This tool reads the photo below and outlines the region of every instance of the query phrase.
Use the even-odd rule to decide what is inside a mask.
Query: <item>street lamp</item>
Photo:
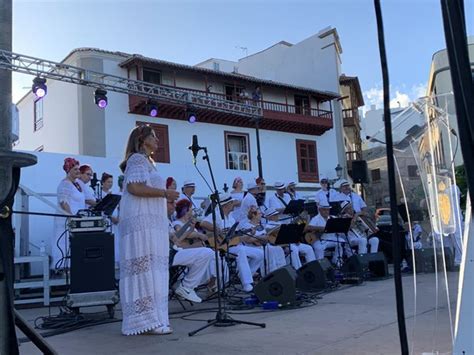
[[[340,179],[341,179],[342,175],[343,168],[341,167],[339,163],[338,163],[336,168],[335,169],[337,178]]]

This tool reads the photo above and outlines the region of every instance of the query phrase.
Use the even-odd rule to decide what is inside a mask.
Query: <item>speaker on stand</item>
[[[367,161],[365,160],[354,160],[350,163],[352,164],[351,176],[354,183],[369,183]]]

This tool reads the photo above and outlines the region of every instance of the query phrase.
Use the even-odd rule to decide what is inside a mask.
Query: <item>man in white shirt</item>
[[[277,191],[272,195],[270,196],[269,201],[268,208],[277,210],[281,215],[291,200],[291,197],[287,194],[285,192],[285,184],[281,182],[275,182],[274,187]],[[284,217],[283,215],[280,217]]]
[[[253,289],[253,278],[252,276],[258,269],[263,268],[263,250],[246,246],[241,243],[239,245],[229,248],[229,252],[237,255],[237,267],[244,292],[251,292]],[[236,222],[231,215],[231,213],[234,207],[234,201],[229,193],[222,194],[219,194],[220,201],[224,218],[222,218],[218,209],[216,211],[216,225],[218,235],[222,235],[222,231],[233,226]],[[201,227],[208,231],[213,231],[212,216],[211,212],[201,223]]]
[[[293,181],[289,182],[288,182],[286,186],[286,194],[290,196],[290,200],[296,200],[301,199],[301,197],[300,195],[296,190],[297,183]]]
[[[332,258],[333,264],[337,265],[340,259],[343,255],[343,247],[344,239],[336,234],[338,233],[324,233],[327,221],[330,218],[335,218],[329,214],[331,206],[322,204],[318,208],[319,214],[312,218],[310,222],[306,227],[305,231],[315,233],[320,236],[312,245],[317,260],[323,260],[325,249],[333,247],[336,248]]]
[[[365,214],[367,209],[367,205],[360,195],[352,191],[350,183],[344,179],[340,183],[340,192],[338,196],[338,201],[348,201],[350,202],[355,213],[360,214]]]
[[[232,214],[234,219],[239,222],[246,220],[249,211],[251,207],[258,207],[258,204],[256,198],[260,188],[255,182],[251,182],[247,184],[247,192],[245,193],[240,205]]]
[[[338,195],[339,195],[337,191],[329,187],[329,181],[327,177],[326,176],[322,176],[321,175],[320,180],[321,190],[317,191],[315,196],[315,200],[318,206],[322,204],[323,205],[328,205],[332,202],[338,201]]]

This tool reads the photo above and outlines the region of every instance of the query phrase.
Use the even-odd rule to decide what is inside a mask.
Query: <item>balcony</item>
[[[360,120],[358,110],[357,108],[352,108],[350,109],[344,109],[342,110],[343,120],[344,127],[354,127],[359,130],[360,130]]]
[[[179,89],[187,92],[209,97],[209,99],[217,100],[227,105],[233,103],[241,105],[257,106],[261,107],[263,116],[260,121],[260,128],[269,130],[280,131],[313,135],[321,135],[325,132],[333,127],[331,111],[267,101],[255,101],[248,97],[242,97],[209,92],[172,86],[171,88]],[[222,112],[215,108],[193,108],[193,111],[197,114],[199,122],[254,128],[256,124],[249,118],[226,112]],[[159,112],[158,117],[174,119],[186,120],[186,105],[177,104],[157,101],[159,108]],[[129,98],[129,107],[130,113],[146,115],[146,98],[130,95]]]

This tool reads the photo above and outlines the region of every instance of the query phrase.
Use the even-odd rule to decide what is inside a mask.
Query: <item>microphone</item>
[[[91,188],[95,190],[97,184],[98,182],[97,175],[94,171],[93,176],[94,177],[90,180],[90,184]]]
[[[205,148],[199,146],[198,141],[197,135],[193,135],[192,138],[192,145],[191,145],[187,148],[192,151],[193,157],[193,164],[196,165],[196,161],[197,155],[200,149],[201,150]]]

